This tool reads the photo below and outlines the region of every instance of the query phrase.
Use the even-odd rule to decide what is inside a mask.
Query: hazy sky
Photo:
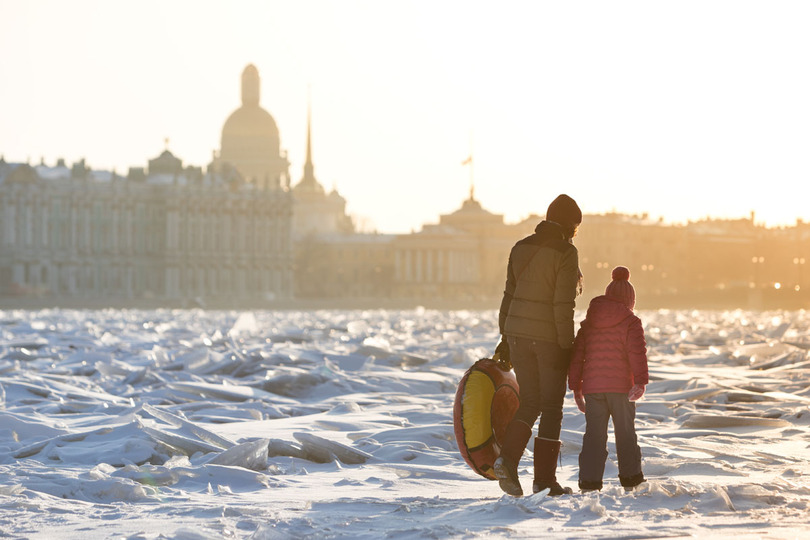
[[[0,153],[8,161],[86,160],[91,167],[125,172],[160,154],[168,137],[170,150],[187,164],[206,165],[219,145],[223,122],[240,104],[240,73],[249,62],[257,66],[261,77],[261,104],[274,116],[290,159],[293,184],[301,179],[305,148],[308,87],[312,102],[315,175],[326,188],[337,188],[362,226],[385,232],[407,232],[457,209],[469,193],[470,169],[460,164],[473,149],[475,194],[485,207],[513,222],[544,211],[549,201],[562,191],[575,197],[585,212],[643,212],[677,222],[709,216],[738,218],[756,210],[758,220],[774,226],[810,216],[810,1],[734,1],[538,2],[287,0],[185,1],[0,0]]]

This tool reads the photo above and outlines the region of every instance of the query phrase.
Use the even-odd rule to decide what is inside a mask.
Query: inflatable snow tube
[[[485,358],[478,361],[466,371],[460,382],[456,393],[454,405],[454,428],[457,445],[465,461],[475,472],[488,479],[495,480],[493,465],[500,453],[501,444],[507,427],[519,406],[519,389],[515,375],[493,359]]]

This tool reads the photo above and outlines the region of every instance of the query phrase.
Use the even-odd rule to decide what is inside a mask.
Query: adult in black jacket
[[[577,249],[572,242],[583,216],[576,202],[564,194],[559,196],[549,205],[545,220],[538,224],[533,234],[517,242],[510,252],[505,289],[499,315],[499,325],[503,339],[498,348],[502,355],[509,354],[520,389],[520,406],[507,428],[500,456],[493,466],[501,488],[510,495],[521,496],[523,492],[517,474],[517,467],[524,449],[531,436],[533,423],[540,417],[534,449],[534,476],[533,489],[535,493],[547,488],[552,496],[572,492],[571,488],[564,488],[556,481],[556,466],[561,444],[560,439],[567,372],[574,338],[574,315],[575,299],[581,288]]]

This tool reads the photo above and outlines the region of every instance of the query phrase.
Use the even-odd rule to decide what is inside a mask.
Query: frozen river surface
[[[476,359],[490,355],[498,340],[496,311],[435,311],[418,309],[407,311],[85,311],[53,310],[0,312],[0,537],[41,539],[398,538],[641,538],[686,537],[797,538],[810,536],[810,450],[810,357],[810,315],[803,312],[641,312],[649,345],[651,384],[638,406],[637,425],[648,483],[627,494],[618,483],[612,440],[603,491],[555,498],[534,495],[516,499],[502,494],[496,483],[477,476],[461,459],[453,434],[452,409],[457,382]],[[560,483],[575,487],[584,419],[568,393],[565,406]],[[531,447],[519,467],[528,490],[531,476]]]

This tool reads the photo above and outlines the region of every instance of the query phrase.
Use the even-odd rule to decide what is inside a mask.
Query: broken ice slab
[[[236,445],[236,443],[214,433],[181,417],[144,403],[143,410],[148,414],[173,426],[187,430],[191,434],[206,442],[217,447],[217,450],[227,449]]]
[[[302,448],[304,452],[320,459],[332,460],[327,457],[332,456],[345,464],[362,464],[372,458],[370,454],[350,447],[343,444],[320,437],[309,433],[297,432],[292,435],[302,444]]]
[[[220,399],[228,401],[242,402],[253,399],[274,403],[298,404],[296,401],[286,399],[276,394],[265,391],[254,387],[241,385],[230,385],[196,382],[172,382],[166,385],[170,388],[183,391],[200,396]]]
[[[222,452],[222,448],[205,442],[200,440],[196,440],[186,436],[172,433],[143,425],[143,431],[151,437],[188,456],[191,456],[197,453]]]
[[[269,439],[266,438],[239,444],[217,455],[207,463],[221,465],[241,467],[252,470],[259,471],[266,469],[267,465]]]
[[[750,427],[777,428],[791,426],[792,424],[785,420],[779,419],[748,416],[714,415],[693,414],[684,420],[682,426],[690,428],[698,428],[702,429],[709,428]]]

